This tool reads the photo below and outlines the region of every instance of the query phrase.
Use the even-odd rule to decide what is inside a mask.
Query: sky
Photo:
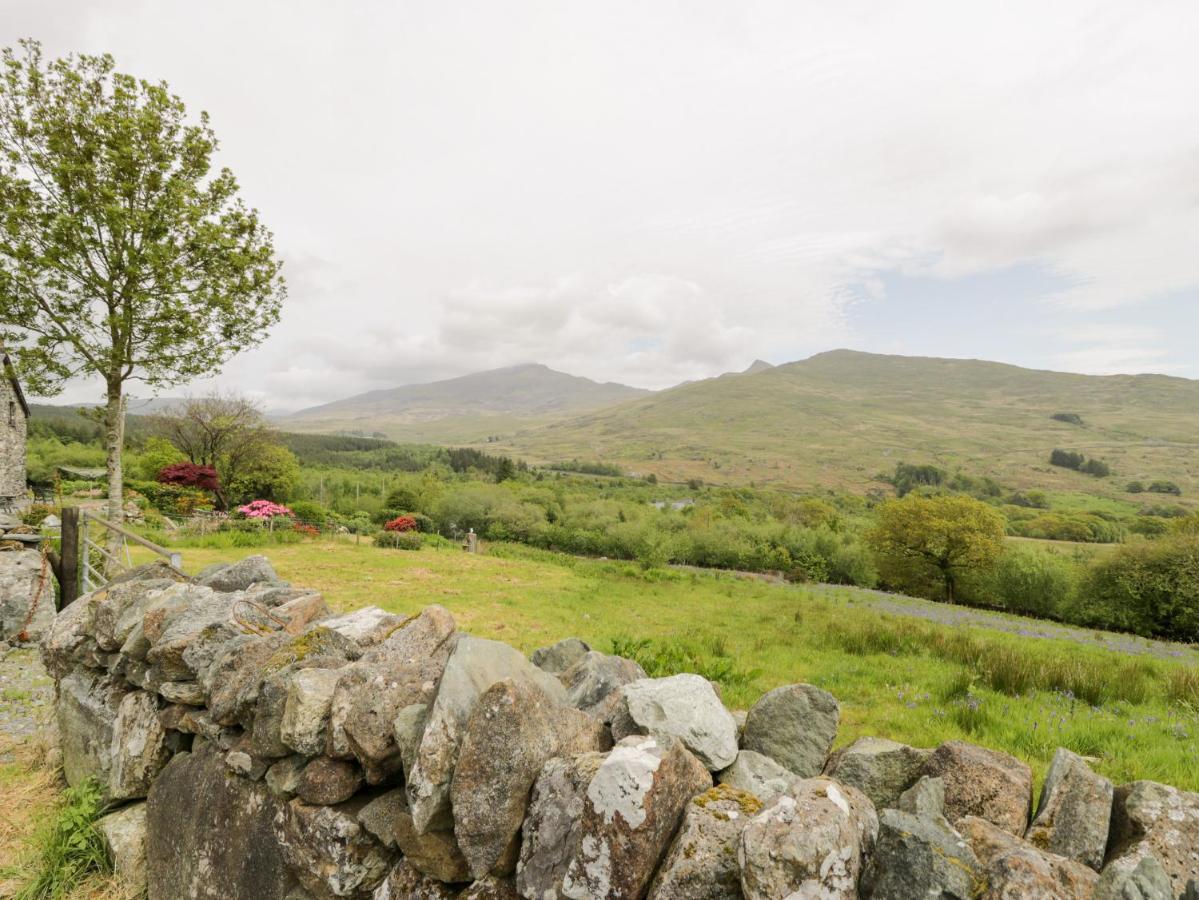
[[[777,364],[839,347],[891,353],[994,359],[1034,367],[1102,374],[1152,371],[1199,379],[1199,5],[1192,2],[845,2],[664,0],[427,2],[0,0],[0,46],[36,36],[49,54],[111,52],[120,70],[169,84],[195,114],[206,109],[221,141],[220,155],[274,234],[290,290],[281,321],[264,344],[231,360],[217,377],[165,393],[237,390],[276,410],[294,409],[374,389],[534,361],[599,380],[655,388],[744,368],[758,357]],[[97,385],[76,382],[61,397],[70,403],[98,399]]]

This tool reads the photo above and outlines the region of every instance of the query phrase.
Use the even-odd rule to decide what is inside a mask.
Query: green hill
[[[1034,370],[984,361],[889,356],[838,350],[786,365],[690,383],[624,404],[508,436],[503,445],[535,462],[577,458],[615,462],[632,471],[677,480],[699,478],[708,482],[769,484],[802,489],[822,487],[868,490],[878,473],[893,471],[897,462],[928,463],[998,479],[1005,486],[1121,496],[1128,481],[1170,479],[1182,486],[1184,502],[1199,495],[1199,381],[1156,375],[1102,377]],[[1048,465],[1049,453],[1060,447],[1103,459],[1113,473],[1105,480]],[[1081,417],[1081,426],[1053,419],[1060,412]]]
[[[288,431],[344,432],[381,435],[402,441],[453,443],[485,441],[489,436],[549,422],[616,404],[649,393],[643,390],[609,382],[602,383],[552,370],[544,365],[530,364],[476,373],[442,381],[373,391],[308,409],[277,419],[277,424]]]

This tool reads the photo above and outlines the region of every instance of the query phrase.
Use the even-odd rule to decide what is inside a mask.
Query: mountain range
[[[1127,481],[1175,480],[1186,497],[1199,494],[1199,381],[1161,375],[1092,376],[1030,369],[986,361],[894,356],[837,350],[775,367],[758,360],[746,370],[654,392],[567,375],[539,365],[518,366],[432,383],[372,392],[303,411],[277,421],[286,430],[379,433],[396,439],[451,443],[488,443],[538,463],[575,459],[616,463],[630,472],[675,480],[701,479],[711,483],[770,484],[782,487],[867,490],[899,462],[924,463],[995,478],[1008,488],[1122,495]],[[1105,480],[1048,465],[1049,453],[1058,446],[1099,458],[1111,465],[1113,475]]]

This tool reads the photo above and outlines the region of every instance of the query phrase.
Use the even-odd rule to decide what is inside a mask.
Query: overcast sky
[[[111,51],[122,71],[168,82],[194,112],[209,111],[227,164],[275,234],[291,290],[282,321],[265,344],[228,364],[218,383],[254,395],[272,409],[296,408],[371,389],[534,360],[586,377],[656,388],[747,366],[756,356],[778,364],[841,346],[893,353],[990,358],[1031,366],[1097,373],[1154,371],[1199,378],[1199,3],[1182,2],[763,2],[510,0],[405,2],[0,0],[0,45],[37,36],[51,53]],[[95,400],[98,389],[78,384],[64,399]]]

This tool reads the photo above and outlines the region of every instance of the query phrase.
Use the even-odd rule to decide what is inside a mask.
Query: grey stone
[[[896,806],[901,810],[921,818],[935,818],[944,816],[945,802],[945,787],[943,779],[937,777],[923,776],[910,788],[901,795]]]
[[[506,678],[537,684],[556,702],[565,702],[565,691],[557,679],[535,667],[515,649],[500,643],[463,635],[459,638],[446,664],[420,745],[415,765],[407,780],[408,799],[416,827],[421,832],[446,826],[450,821],[449,798],[451,781],[465,727],[478,697],[491,685]]]
[[[764,695],[749,711],[742,740],[742,747],[769,756],[789,770],[805,778],[819,774],[823,769],[836,734],[839,721],[839,704],[828,692],[808,684],[795,684],[777,688]]]
[[[305,767],[300,777],[296,792],[300,800],[310,805],[336,805],[349,800],[363,784],[363,776],[357,766],[350,762],[320,756],[310,761]]]
[[[738,753],[736,722],[721,702],[709,681],[696,674],[680,674],[669,677],[637,680],[621,688],[620,717],[627,716],[637,733],[677,738],[712,771],[723,770],[733,763]],[[618,733],[614,722],[613,735],[617,740],[627,735]]]
[[[95,827],[103,838],[115,872],[127,888],[140,896],[146,889],[146,804],[142,802],[130,804],[104,816],[95,822]]]
[[[566,689],[567,703],[606,722],[611,721],[620,697],[619,690],[623,685],[648,677],[640,665],[633,661],[589,650],[573,665],[559,676]]]
[[[802,780],[792,796],[781,796],[770,802],[741,831],[738,850],[742,889],[747,900],[771,900],[788,896],[856,899],[862,867],[873,851],[879,826],[873,805],[859,790],[822,777]]]
[[[256,781],[262,779],[270,768],[269,760],[257,757],[243,749],[231,749],[226,753],[225,758],[226,765],[231,771],[245,778]]]
[[[101,649],[116,650],[120,649],[134,629],[140,624],[146,611],[157,599],[161,591],[177,583],[177,579],[137,579],[131,581],[109,585],[98,599],[94,612],[93,635]]]
[[[1176,895],[1169,876],[1153,856],[1145,856],[1135,861],[1116,861],[1104,868],[1096,886],[1093,900],[1176,900]]]
[[[363,646],[373,646],[382,641],[405,622],[403,618],[373,606],[358,609],[343,615],[322,620],[322,625],[340,633]]]
[[[737,853],[741,833],[762,807],[762,802],[751,794],[722,783],[696,797],[686,807],[681,825],[659,868],[648,895],[649,900],[738,900],[742,897],[741,874]]]
[[[1074,860],[1044,851],[981,818],[970,816],[960,820],[959,831],[971,845],[983,869],[981,900],[1003,900],[1014,897],[1035,897],[1047,900],[1069,900],[1092,897],[1099,877],[1095,871]]]
[[[931,754],[931,750],[919,749],[884,738],[864,737],[833,753],[824,769],[824,773],[840,782],[857,788],[868,796],[877,809],[896,807],[901,794],[914,784],[920,776],[920,769]]]
[[[588,786],[605,759],[603,754],[592,752],[550,759],[543,768],[535,783],[528,810],[522,829],[522,841],[516,876],[516,888],[523,898],[556,898],[563,879],[581,840],[582,820]]]
[[[331,900],[335,898],[368,896],[384,878],[396,860],[396,854],[379,844],[358,822],[358,814],[365,801],[357,800],[335,806],[309,805],[297,798],[287,803],[282,814],[274,820],[275,839],[295,875],[316,900]]]
[[[674,737],[631,736],[618,743],[602,762],[587,788],[578,846],[574,850],[561,885],[561,895],[576,900],[595,897],[634,898],[644,896],[690,798],[712,786],[711,777],[705,767]]]
[[[373,797],[358,811],[358,821],[372,836],[384,846],[390,848],[396,847],[394,824],[397,816],[406,810],[406,803],[403,788],[396,788]]]
[[[274,834],[274,820],[282,815],[286,805],[274,797],[262,783],[229,776],[223,760],[213,747],[175,756],[152,785],[147,802],[147,880],[150,900],[225,900],[240,896],[257,900],[284,900],[296,883]]]
[[[413,704],[402,709],[397,713],[393,726],[393,734],[401,757],[403,772],[408,773],[412,771],[428,717],[429,708],[427,704]]]
[[[422,834],[417,829],[405,796],[404,803],[398,808],[394,821],[394,834],[397,845],[406,860],[420,873],[442,882],[458,883],[471,881],[469,866],[459,847],[452,831],[430,831]]]
[[[328,728],[333,694],[341,674],[339,669],[308,668],[293,672],[287,680],[285,700],[278,733],[282,744],[304,755],[313,756],[323,751],[328,740]]]
[[[288,800],[295,795],[299,787],[301,775],[308,761],[304,756],[294,755],[276,761],[270,766],[265,775],[267,786],[275,795]]]
[[[63,756],[63,772],[68,784],[77,788],[90,778],[96,778],[106,799],[111,795],[112,748],[115,721],[122,701],[129,691],[124,685],[100,673],[81,669],[64,676],[59,682],[56,703],[56,715]]]
[[[199,583],[216,591],[228,593],[245,590],[255,584],[279,585],[286,586],[286,582],[279,578],[265,556],[259,555],[254,555],[228,566],[223,567],[195,580]]]
[[[935,898],[939,900],[974,900],[981,885],[980,863],[969,845],[942,817],[920,817],[895,809],[884,809],[879,816],[879,831],[873,854],[862,876],[861,896],[875,900],[897,900],[901,898]]]
[[[424,875],[404,859],[395,865],[373,894],[371,900],[451,900],[458,896],[458,891],[450,886]]]
[[[1132,868],[1145,856],[1154,856],[1169,877],[1176,896],[1187,890],[1187,883],[1199,870],[1199,793],[1184,792],[1170,786],[1148,781],[1136,781],[1115,789],[1109,841],[1108,866],[1117,864],[1124,868]]]
[[[458,900],[520,900],[511,879],[501,878],[490,876],[474,882],[458,895]]]
[[[41,657],[49,673],[56,678],[62,678],[70,673],[87,651],[88,644],[95,646],[94,638],[90,635],[93,625],[95,611],[99,600],[95,592],[79,598],[60,612],[55,618],[41,645]]]
[[[790,794],[802,779],[779,764],[769,757],[749,750],[741,750],[733,764],[717,774],[717,781],[755,796],[764,803],[770,801],[779,796]]]
[[[122,698],[113,721],[110,754],[112,765],[105,796],[111,800],[125,800],[145,797],[153,780],[166,764],[171,754],[166,741],[166,733],[160,721],[157,702],[151,694],[143,691],[133,691]]]
[[[560,675],[580,660],[591,648],[582,640],[573,637],[559,641],[552,645],[535,650],[531,655],[530,660],[537,667],[556,675]]]
[[[968,815],[982,818],[1015,835],[1022,836],[1027,828],[1031,802],[1032,780],[1031,771],[1025,763],[1007,754],[959,741],[949,741],[937,747],[921,769],[921,774],[942,778],[945,785],[945,817],[954,824]]]
[[[55,617],[55,586],[51,569],[43,564],[41,553],[35,549],[0,552],[0,639],[11,641],[21,639],[37,642],[52,628]]]
[[[1025,836],[1028,841],[1041,849],[1076,860],[1097,871],[1102,868],[1106,850],[1114,791],[1112,783],[1094,772],[1081,757],[1064,748],[1059,748],[1054,755],[1045,780],[1036,814]]]
[[[206,696],[201,686],[195,682],[167,681],[157,686],[156,692],[168,702],[199,707],[205,706]]]
[[[474,878],[511,874],[516,864],[521,826],[527,810],[531,790],[546,761],[555,756],[604,749],[609,745],[603,724],[578,710],[556,704],[535,684],[504,679],[485,690],[474,707],[465,729],[452,782],[451,797],[455,836]]]

